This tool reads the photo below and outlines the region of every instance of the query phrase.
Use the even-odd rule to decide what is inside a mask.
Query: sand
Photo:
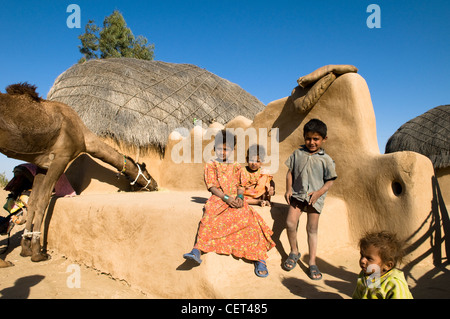
[[[147,298],[151,297],[138,290],[133,288],[124,281],[114,279],[110,276],[101,272],[73,262],[63,255],[57,252],[50,250],[51,260],[38,263],[31,262],[30,258],[25,258],[20,256],[20,236],[24,226],[17,226],[13,229],[10,247],[5,257],[5,253],[1,257],[14,264],[14,266],[0,269],[0,298],[6,299],[84,299],[88,298],[113,299],[117,298],[126,299],[130,298],[137,299]],[[80,287],[78,288],[74,279],[74,274],[79,270],[80,276]],[[6,240],[2,240],[1,243],[6,245]]]
[[[309,299],[313,298],[332,299],[350,299],[353,291],[359,270],[358,261],[359,251],[351,245],[328,245],[325,238],[319,246],[318,266],[323,273],[323,279],[319,281],[310,280],[307,275],[307,252],[303,234],[298,237],[302,247],[303,255],[299,264],[295,269],[289,272],[282,270],[281,263],[288,251],[284,230],[278,230],[277,247],[269,252],[268,266],[270,274],[268,278],[258,278],[253,274],[253,264],[227,256],[222,256],[212,253],[203,255],[203,264],[197,267],[184,261],[181,253],[185,247],[189,248],[190,243],[182,243],[170,262],[156,265],[167,273],[167,278],[152,278],[155,285],[167,284],[176,286],[184,277],[187,281],[200,277],[206,283],[205,290],[212,289],[215,291],[204,291],[203,296],[215,298]],[[142,288],[134,281],[121,277],[120,272],[92,267],[96,263],[88,261],[95,256],[95,251],[86,252],[86,260],[79,262],[69,254],[49,248],[50,260],[38,263],[31,262],[30,258],[20,257],[20,237],[24,226],[17,226],[13,229],[10,248],[1,257],[13,263],[13,267],[0,269],[0,298],[37,299],[46,298],[67,299],[92,298],[96,299],[131,298],[135,299],[156,298],[200,298],[198,294],[157,294]],[[415,298],[450,298],[450,266],[435,267],[425,260],[406,267],[408,282]],[[111,200],[110,196],[82,195],[72,199],[58,199],[54,212],[55,224],[58,218],[59,208],[70,204],[84,202],[106,207]],[[207,192],[176,192],[176,198],[184,208],[200,214],[203,202],[195,199],[204,198]],[[174,195],[170,192],[161,192],[151,196],[154,206],[163,208],[168,205],[165,196]],[[257,208],[261,215],[269,222],[271,218],[270,208]],[[114,197],[123,196],[147,196],[144,194],[113,194]],[[79,268],[80,287],[76,287],[75,274]],[[282,205],[282,196],[276,196],[274,205]],[[327,221],[324,217],[323,232],[327,230]],[[300,232],[304,233],[304,224],[300,224]],[[0,244],[7,244],[3,235]],[[335,208],[338,203],[330,203]],[[161,203],[154,199],[160,197]],[[105,202],[99,202],[102,197]]]

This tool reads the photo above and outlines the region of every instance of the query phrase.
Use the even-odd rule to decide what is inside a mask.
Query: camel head
[[[140,190],[154,191],[158,191],[158,186],[156,181],[150,174],[147,170],[146,168],[146,164],[144,163],[139,164],[129,157],[126,157],[136,166],[137,170],[137,174],[134,180],[130,183],[133,187],[136,183],[137,184],[141,186]]]
[[[143,185],[143,188],[148,190],[151,191],[156,191],[158,190],[158,186],[156,181],[150,174],[147,170],[146,168],[146,164],[145,163],[141,163],[140,166],[143,176],[145,176],[145,179],[141,178],[143,179],[143,182],[138,184]],[[149,181],[150,183],[147,182]],[[139,182],[139,178],[138,181]]]

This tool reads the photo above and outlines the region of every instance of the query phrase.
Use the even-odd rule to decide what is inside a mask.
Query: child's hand
[[[243,199],[242,199],[238,197],[236,197],[234,201],[235,207],[235,208],[239,208],[243,207],[244,203]]]
[[[319,198],[319,197],[323,195],[321,193],[317,191],[314,191],[310,193],[307,195],[311,197],[310,198],[308,204],[312,206],[313,205],[314,205]]]
[[[232,198],[230,196],[226,202],[230,207],[235,208],[241,208],[243,205],[243,200],[239,198]]]
[[[285,196],[286,201],[289,206],[290,203],[290,198],[292,195],[292,191],[290,190],[291,191],[286,191]]]
[[[316,191],[314,191],[308,194],[310,197],[309,201],[309,205],[311,205],[315,204],[318,199],[327,192],[329,188],[333,185],[334,180],[328,180],[322,187],[322,188]]]
[[[266,200],[260,200],[259,204],[260,204],[261,207],[269,206],[269,207],[271,206],[270,201]]]
[[[225,199],[225,203],[229,206],[233,208],[235,208],[235,199],[231,197],[227,197],[229,198],[226,201]]]

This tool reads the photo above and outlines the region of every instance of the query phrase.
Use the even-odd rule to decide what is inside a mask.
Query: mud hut
[[[139,148],[155,147],[163,154],[170,131],[179,128],[186,128],[188,132],[199,120],[205,128],[214,121],[224,124],[239,115],[252,119],[265,107],[263,103],[237,85],[195,65],[169,63],[158,61],[147,61],[129,58],[96,59],[73,66],[59,76],[48,94],[47,99],[66,103],[76,110],[88,128],[101,137],[110,138],[116,142]]]
[[[386,145],[385,153],[391,153],[401,151],[413,151],[419,153],[428,157],[431,161],[435,170],[450,167],[450,105],[443,105],[434,108],[417,117],[412,119],[401,126],[389,139]]]
[[[402,125],[389,139],[386,145],[385,153],[390,153],[402,151],[413,151],[426,156],[430,159],[433,165],[437,182],[436,185],[436,195],[440,200],[444,207],[450,205],[450,142],[449,138],[450,134],[450,105],[442,105],[429,110],[421,115],[414,118]]]

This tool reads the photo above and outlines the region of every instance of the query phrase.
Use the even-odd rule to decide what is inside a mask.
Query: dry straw
[[[76,110],[87,127],[99,136],[110,138],[119,143],[141,148],[152,147],[164,151],[170,132],[177,128],[186,128],[190,130],[193,126],[194,119],[201,120],[205,128],[213,121],[224,124],[239,115],[252,119],[266,106],[256,98],[237,85],[206,70],[190,64],[177,64],[158,61],[149,61],[127,58],[97,59],[73,66],[59,76],[48,94],[47,99],[59,101],[69,105]]]
[[[390,138],[387,143],[385,152],[390,153],[400,151],[413,151],[426,156],[431,160],[435,169],[450,167],[450,143],[449,139],[450,133],[450,105],[443,105],[434,108],[411,120],[402,125]]]

